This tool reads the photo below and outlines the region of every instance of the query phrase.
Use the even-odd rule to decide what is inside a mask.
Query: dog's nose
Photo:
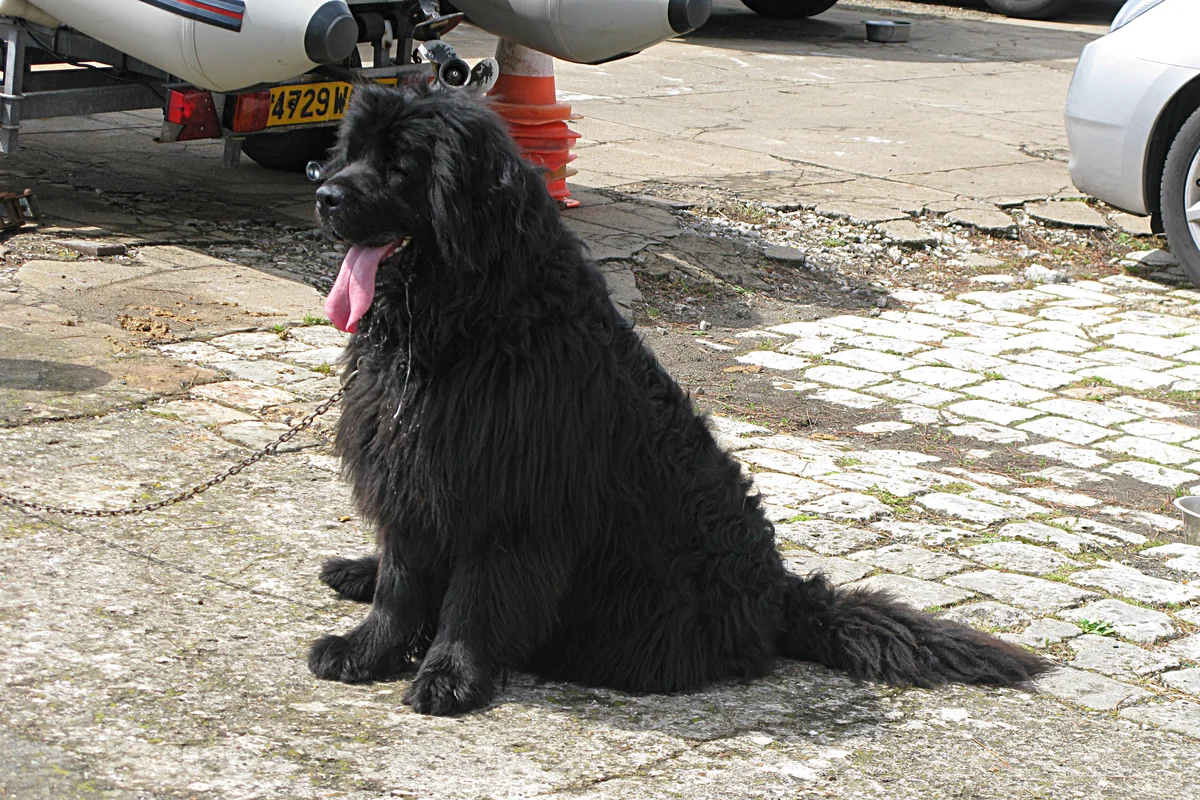
[[[327,184],[320,187],[316,192],[317,205],[320,211],[324,213],[334,210],[341,204],[344,199],[344,192],[342,188],[335,184]]]

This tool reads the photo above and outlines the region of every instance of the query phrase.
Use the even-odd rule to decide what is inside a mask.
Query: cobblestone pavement
[[[1200,492],[1200,294],[1122,275],[1003,291],[985,289],[952,296],[905,290],[890,295],[904,307],[867,316],[844,315],[737,334],[746,341],[731,361],[772,371],[776,388],[847,410],[869,410],[872,421],[856,425],[854,442],[787,437],[738,420],[715,420],[727,443],[751,471],[772,512],[787,559],[796,571],[822,570],[839,584],[892,590],[914,603],[1045,652],[1064,666],[1041,682],[1041,689],[1063,700],[1200,736],[1200,608],[1200,546],[1163,539],[1182,527],[1167,499]],[[923,441],[940,443],[961,457],[941,458],[937,448],[889,445],[886,440],[920,430]]]

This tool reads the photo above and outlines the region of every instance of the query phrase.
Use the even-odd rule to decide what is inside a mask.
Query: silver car
[[[1200,0],[1129,0],[1116,15],[1108,34],[1085,47],[1074,74],[1067,101],[1066,124],[1071,151],[1070,174],[1077,188],[1129,213],[1150,216],[1153,230],[1165,233],[1171,249],[1187,271],[1194,285],[1200,286],[1200,37]]]

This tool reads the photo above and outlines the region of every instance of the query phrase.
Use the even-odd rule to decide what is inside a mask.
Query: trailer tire
[[[242,151],[255,162],[267,168],[289,172],[303,172],[309,161],[323,161],[335,142],[337,127],[330,126],[304,129],[280,133],[265,133],[249,135],[242,143]]]
[[[756,13],[765,17],[780,19],[810,17],[822,13],[836,4],[837,0],[742,0],[743,4]]]
[[[1077,4],[1079,0],[985,0],[986,4],[994,11],[1013,17],[1031,19],[1049,19],[1066,12]]]

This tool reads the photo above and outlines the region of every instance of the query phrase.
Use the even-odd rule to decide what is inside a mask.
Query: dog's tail
[[[784,624],[778,648],[783,656],[811,661],[848,672],[856,678],[904,686],[930,687],[946,683],[1009,685],[1024,683],[1053,666],[1034,654],[972,628],[928,615],[893,600],[888,594],[876,591],[835,589],[819,573],[805,579],[791,574],[784,606]]]

